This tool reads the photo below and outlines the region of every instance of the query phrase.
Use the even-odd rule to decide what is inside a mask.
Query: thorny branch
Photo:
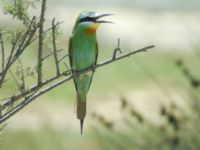
[[[38,84],[41,84],[42,80],[42,63],[43,51],[43,47],[44,33],[43,32],[44,28],[43,30],[44,26],[45,16],[46,4],[46,0],[43,0],[42,3],[41,9],[41,13],[39,27],[39,37],[38,41],[39,39],[38,54]]]
[[[2,111],[11,104],[13,104],[15,100],[22,98],[25,96],[27,96],[27,97],[9,111],[4,113],[0,118],[0,123],[2,123],[4,122],[20,110],[22,109],[34,100],[40,96],[51,90],[64,83],[72,79],[76,76],[78,76],[89,71],[91,71],[95,69],[97,69],[104,66],[122,59],[130,56],[133,55],[137,54],[141,52],[145,52],[149,49],[154,48],[154,45],[150,45],[152,46],[145,47],[141,49],[124,54],[113,59],[113,58],[107,60],[103,62],[91,67],[81,71],[75,74],[71,74],[71,71],[69,70],[64,71],[64,72],[57,76],[53,77],[50,79],[44,82],[39,86],[38,85],[34,86],[30,89],[26,91],[22,94],[19,94],[10,98],[3,104],[1,106]],[[46,87],[43,87],[49,83],[52,85]],[[60,79],[60,80],[53,83],[50,82],[52,82],[59,79]],[[65,77],[61,79],[60,78],[62,77]],[[114,52],[113,55],[115,55]]]
[[[12,46],[11,51],[8,58],[7,62],[5,62],[5,59],[3,63],[5,64],[4,68],[0,73],[0,88],[1,88],[8,71],[10,68],[21,55],[30,44],[30,42],[32,39],[37,29],[37,27],[33,27],[33,23],[34,25],[36,21],[36,17],[33,17],[33,18],[27,30],[24,34],[21,41],[20,42],[18,47],[16,48],[17,43],[19,39],[19,36],[12,44]]]
[[[58,76],[60,74],[59,63],[58,57],[57,54],[56,40],[55,31],[56,33],[55,19],[55,17],[52,22],[52,36],[53,40],[52,40],[54,55],[55,62],[56,68],[56,72]]]
[[[39,28],[41,23],[39,22],[37,22],[35,15],[31,20],[25,32],[23,33],[24,32],[17,33],[15,40],[12,41],[11,46],[12,44],[11,49],[7,59],[5,59],[5,51],[4,44],[3,40],[1,43],[1,37],[3,33],[0,29],[0,43],[1,47],[2,59],[1,66],[4,66],[4,69],[1,69],[0,72],[0,87],[1,89],[4,82],[5,84],[5,78],[9,69],[12,67],[16,60],[20,57],[30,44],[31,44],[40,37],[38,36],[40,35],[36,35],[36,32],[38,28]],[[43,31],[43,35],[44,35],[53,29],[50,27]],[[43,56],[42,61],[47,58],[55,54],[53,53],[46,56]],[[55,28],[64,22],[58,22],[53,26]],[[46,3],[46,0],[43,0],[43,5],[45,1]],[[60,52],[62,50],[59,50],[56,52]],[[45,7],[42,7],[44,12],[44,9]],[[2,44],[3,41],[3,46]],[[46,6],[46,4],[44,5]]]

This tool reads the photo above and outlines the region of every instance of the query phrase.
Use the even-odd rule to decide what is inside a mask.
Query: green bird
[[[72,34],[69,41],[69,56],[70,66],[72,69],[72,73],[77,73],[90,67],[92,67],[96,65],[98,56],[98,45],[96,35],[96,31],[101,23],[112,23],[108,21],[99,20],[100,18],[111,15],[113,14],[104,14],[100,15],[94,12],[90,11],[83,11],[78,17],[74,26]],[[74,82],[76,90],[77,96],[77,117],[80,121],[81,131],[81,135],[82,133],[84,119],[86,115],[86,104],[87,94],[91,84],[93,76],[94,70],[74,77]]]

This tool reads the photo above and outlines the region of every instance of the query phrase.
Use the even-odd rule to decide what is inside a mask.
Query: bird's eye
[[[82,23],[80,22],[94,22],[95,20],[94,19],[90,17],[85,17],[87,18],[83,18],[78,22]]]

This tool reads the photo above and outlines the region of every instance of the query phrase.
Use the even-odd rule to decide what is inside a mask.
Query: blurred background
[[[142,0],[78,0],[74,1],[68,0],[47,0],[47,8],[46,21],[50,24],[53,17],[58,21],[65,21],[61,26],[61,30],[62,34],[59,42],[59,47],[64,48],[67,54],[68,45],[68,41],[77,17],[80,12],[84,10],[92,10],[101,13],[111,13],[116,15],[105,18],[116,23],[101,26],[98,31],[99,55],[99,62],[111,57],[114,49],[117,45],[117,39],[121,38],[121,47],[124,53],[130,51],[150,45],[156,45],[156,48],[150,50],[146,53],[142,53],[104,67],[96,71],[94,77],[92,85],[88,94],[88,101],[87,105],[88,111],[84,128],[84,133],[81,137],[80,132],[79,122],[74,111],[75,107],[75,90],[72,80],[39,98],[26,108],[10,119],[0,136],[0,150],[7,150],[13,149],[18,150],[48,150],[80,149],[84,150],[92,148],[96,150],[107,149],[189,149],[196,150],[200,148],[200,128],[200,96],[199,92],[200,76],[200,51],[199,47],[200,29],[200,0],[150,0],[146,1]],[[0,28],[21,26],[17,22],[13,24],[13,18],[3,13],[3,0],[0,3]],[[30,65],[35,62],[38,54],[34,50],[26,53],[23,62]],[[0,93],[2,97],[5,97],[18,88],[10,83],[4,92]],[[51,75],[54,70],[50,69],[53,63],[50,59],[45,68],[46,76]],[[41,1],[37,1],[36,8],[31,9],[31,14],[38,14],[40,11],[40,5]]]

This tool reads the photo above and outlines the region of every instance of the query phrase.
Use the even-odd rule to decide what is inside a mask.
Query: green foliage
[[[35,7],[35,1],[39,1],[37,0],[14,0],[14,2],[8,2],[6,1],[4,5],[4,12],[7,14],[11,15],[13,18],[23,22],[23,24],[27,25],[29,21],[29,18],[28,9],[31,5],[31,7]]]
[[[23,61],[19,60],[16,66],[16,75],[20,77],[21,81],[24,75],[24,77],[34,77],[35,73],[35,68],[33,68],[30,66],[25,66],[25,64],[21,62]]]
[[[12,44],[13,43],[17,40],[20,35],[20,34],[22,31],[22,29],[13,28],[9,27],[7,27],[2,30],[4,34],[4,40],[7,42]]]

